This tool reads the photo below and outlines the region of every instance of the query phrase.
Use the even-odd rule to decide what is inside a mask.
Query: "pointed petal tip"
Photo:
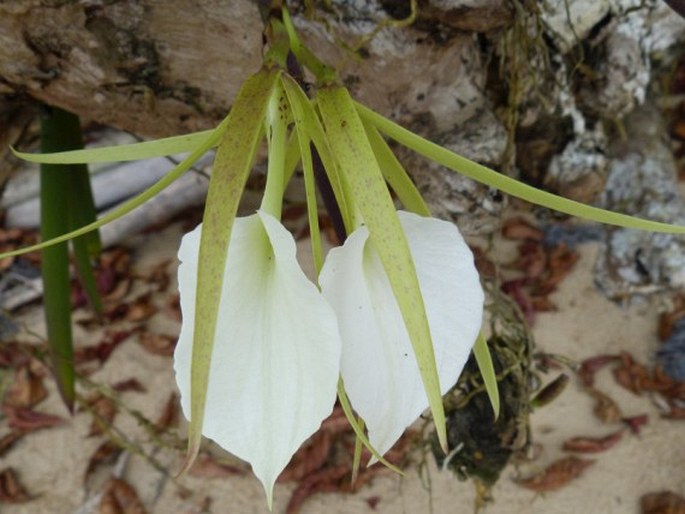
[[[187,451],[184,460],[180,469],[174,476],[174,478],[179,478],[186,474],[190,469],[194,463],[199,453],[200,447],[200,442],[194,442],[189,439],[189,443]]]

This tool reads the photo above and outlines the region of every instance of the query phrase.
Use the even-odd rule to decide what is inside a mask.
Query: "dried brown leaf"
[[[149,271],[143,275],[137,276],[146,282],[157,286],[156,290],[159,292],[163,292],[167,290],[170,280],[167,269],[172,261],[168,259],[157,264]]]
[[[544,492],[556,490],[565,486],[573,479],[579,476],[589,467],[594,464],[595,460],[582,459],[572,456],[560,459],[554,462],[543,471],[527,479],[518,481],[517,484],[525,488],[538,492]]]
[[[519,217],[515,217],[505,221],[501,231],[504,238],[517,240],[526,239],[536,241],[542,241],[544,238],[544,233],[538,228],[533,225],[523,218]]]
[[[117,413],[117,407],[112,399],[98,393],[86,401],[88,402],[93,418],[89,430],[88,437],[98,436],[102,434],[107,425],[110,425],[114,419]]]
[[[109,331],[105,332],[102,341],[96,345],[92,345],[76,349],[74,353],[74,360],[76,364],[81,364],[92,361],[98,361],[100,365],[105,363],[109,358],[113,351],[130,336],[134,332],[131,330],[125,330],[121,331]]]
[[[661,341],[665,341],[669,339],[675,325],[681,318],[685,317],[685,295],[679,294],[674,297],[673,302],[673,307],[671,311],[666,313],[661,313],[658,326],[658,335]]]
[[[612,447],[621,440],[623,434],[623,430],[619,430],[606,436],[597,438],[591,437],[576,437],[566,440],[563,445],[563,450],[582,453],[597,453],[602,452]]]
[[[92,485],[95,475],[102,469],[107,466],[113,465],[121,453],[123,449],[109,439],[101,444],[91,456],[88,463],[84,476],[84,482],[87,490],[91,490],[95,488]]]
[[[139,322],[147,319],[157,312],[157,307],[152,302],[152,295],[148,293],[137,298],[128,304],[128,311],[125,317],[126,321],[133,322]]]
[[[21,439],[26,435],[26,431],[13,430],[6,434],[0,438],[0,458],[4,455]]]
[[[685,514],[685,497],[670,491],[661,491],[643,495],[640,501],[642,510],[642,514]]]
[[[535,396],[531,401],[531,405],[535,408],[542,407],[549,404],[557,398],[564,391],[570,380],[569,376],[564,373],[562,373],[551,382],[544,386]]]
[[[347,478],[351,475],[351,464],[341,464],[336,466],[322,469],[306,477],[293,492],[286,509],[286,514],[296,514],[300,512],[301,507],[307,498],[319,492],[330,491],[334,491],[339,489],[341,480]]]
[[[165,313],[172,319],[180,323],[182,319],[182,316],[180,306],[180,297],[178,293],[170,297],[165,308]]]
[[[620,421],[623,417],[622,413],[617,403],[608,395],[594,388],[586,388],[586,390],[595,400],[593,411],[596,417],[604,423],[614,423]]]
[[[162,356],[172,356],[174,352],[177,340],[178,338],[161,334],[157,334],[146,331],[142,331],[139,335],[139,343],[150,353]]]
[[[116,478],[111,478],[107,484],[100,503],[98,514],[146,514],[146,510],[141,502],[135,489],[123,480]]]
[[[2,410],[8,421],[8,426],[12,429],[28,432],[40,429],[53,427],[63,423],[64,419],[58,416],[34,411],[27,408],[19,408],[7,406],[3,406]]]
[[[620,355],[620,364],[613,371],[615,379],[621,386],[638,395],[645,389],[650,380],[649,372],[645,366],[635,361],[631,355],[627,352],[623,351]]]
[[[583,360],[578,371],[578,375],[582,383],[586,387],[592,387],[594,384],[594,378],[596,373],[609,364],[615,362],[620,358],[619,355],[611,354],[603,354]]]
[[[172,392],[169,397],[162,412],[154,425],[159,428],[160,431],[164,431],[177,425],[179,416],[179,399],[176,393]]]
[[[135,378],[131,378],[126,380],[120,381],[112,385],[112,390],[119,392],[138,392],[142,393],[146,391],[145,387]]]
[[[279,478],[279,482],[299,481],[325,466],[332,448],[332,432],[320,430],[309,439],[308,443],[299,449],[293,457],[291,461]]]
[[[28,363],[15,369],[13,380],[5,394],[3,403],[7,406],[22,408],[30,408],[36,405],[46,398],[47,392],[43,383],[43,377],[31,370],[31,366]]]
[[[648,423],[648,414],[643,414],[634,416],[621,419],[627,426],[634,435],[639,435],[642,427]]]
[[[238,467],[227,464],[219,463],[211,456],[203,453],[198,456],[188,473],[193,476],[201,478],[225,478],[230,476],[241,475],[246,471]]]
[[[0,471],[0,503],[23,503],[29,501],[31,498],[24,487],[20,482],[15,471],[11,468],[6,468]]]

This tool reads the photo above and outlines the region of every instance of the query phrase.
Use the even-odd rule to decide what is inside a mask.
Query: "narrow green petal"
[[[375,127],[363,120],[366,132],[385,179],[396,194],[406,210],[427,217],[431,216],[431,212],[411,179],[386,142],[380,135]]]
[[[101,162],[132,161],[176,154],[186,152],[191,152],[210,137],[215,129],[150,141],[117,146],[60,152],[36,154],[17,151],[11,148],[15,156],[29,162],[53,164],[85,164]]]
[[[248,79],[241,87],[227,120],[225,132],[219,144],[209,186],[204,216],[199,256],[199,269],[197,279],[197,299],[195,314],[191,376],[190,415],[188,450],[182,473],[188,469],[196,457],[200,447],[209,373],[229,241],[239,202],[256,153],[270,96],[280,72],[272,70],[262,70]]]
[[[332,187],[336,201],[342,215],[345,227],[351,232],[354,228],[352,207],[339,172],[337,163],[333,155],[323,127],[309,99],[296,82],[289,76],[283,75],[282,82],[290,104],[296,126],[305,133],[314,144],[318,152]]]
[[[498,385],[493,363],[485,337],[480,333],[472,350],[484,382],[485,388],[492,406],[495,420],[497,420],[500,412],[500,401]]]
[[[217,144],[226,127],[226,119],[217,128],[213,130],[204,142],[197,147],[182,161],[157,182],[138,195],[122,204],[114,210],[101,217],[97,221],[58,237],[54,237],[41,243],[13,251],[0,254],[0,258],[19,255],[42,249],[74,238],[83,235],[123,216],[153,197],[170,185],[192,167],[195,162],[211,148]]]
[[[344,87],[323,87],[318,93],[318,103],[332,151],[358,208],[369,231],[370,241],[378,255],[388,278],[408,332],[435,424],[438,437],[443,449],[447,450],[446,423],[436,362],[423,299],[410,250],[384,179],[350,95]]]
[[[594,207],[558,196],[538,189],[499,173],[454,153],[407,130],[359,103],[355,103],[359,115],[382,132],[401,144],[438,163],[469,178],[498,189],[505,193],[541,206],[582,218],[606,224],[655,232],[685,234],[685,226],[675,225],[647,220]]]

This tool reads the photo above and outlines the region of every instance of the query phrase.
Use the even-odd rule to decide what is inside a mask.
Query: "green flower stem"
[[[488,168],[456,154],[409,131],[359,103],[354,102],[360,117],[397,142],[438,163],[469,178],[498,189],[508,194],[535,204],[578,217],[606,224],[663,233],[685,234],[685,226],[675,225],[647,220],[594,207],[558,196],[538,189],[496,172]]]
[[[261,209],[278,219],[281,217],[285,179],[286,150],[288,114],[288,105],[284,91],[278,81],[274,88],[267,111],[267,130],[268,157],[267,178]]]

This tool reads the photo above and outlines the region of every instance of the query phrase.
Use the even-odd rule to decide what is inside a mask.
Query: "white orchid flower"
[[[368,230],[362,226],[349,236],[342,247],[330,250],[320,276],[322,292],[337,314],[343,344],[341,364],[341,372],[346,391],[354,408],[365,421],[372,446],[381,454],[385,453],[428,406],[428,401],[409,337],[394,295],[380,260],[369,238]],[[481,326],[484,297],[471,252],[454,224],[401,211],[397,214],[407,239],[416,270],[429,324],[442,395],[452,387],[462,371]]]
[[[305,276],[296,260],[296,247],[292,235],[272,216],[261,211],[254,215],[235,219],[224,275],[218,321],[211,362],[203,427],[203,433],[229,452],[250,463],[256,476],[262,481],[270,506],[274,482],[303,441],[318,429],[322,420],[331,413],[336,397],[341,343],[335,314],[314,285]],[[175,354],[176,379],[181,393],[181,402],[186,418],[190,413],[191,361],[195,312],[196,282],[201,225],[184,237],[179,252],[180,265],[178,275],[183,324]]]

